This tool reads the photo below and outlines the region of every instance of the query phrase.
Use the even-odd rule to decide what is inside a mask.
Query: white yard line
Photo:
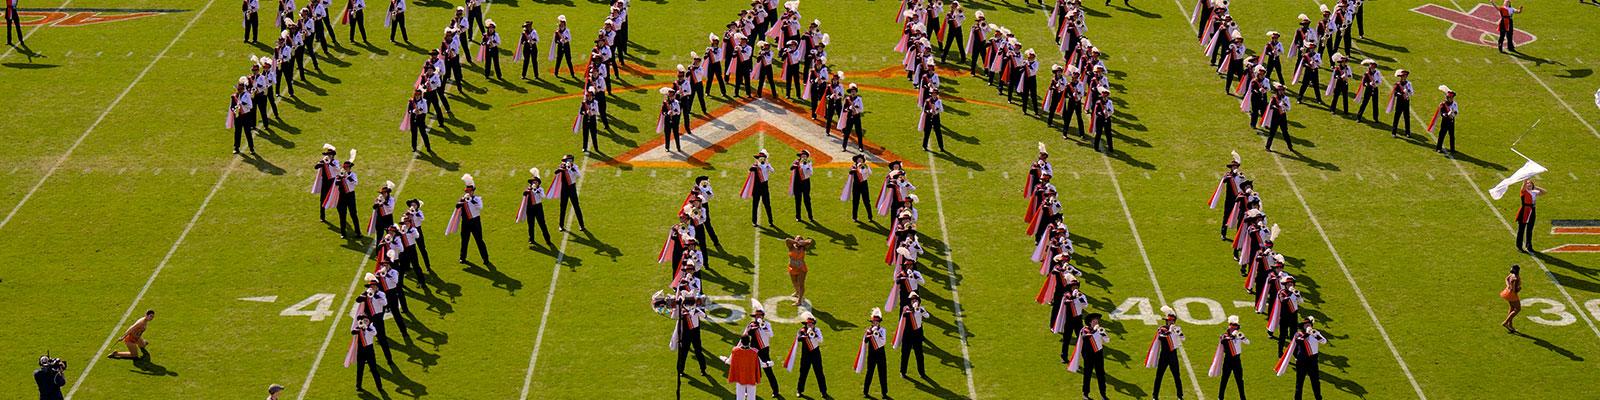
[[[1314,214],[1305,197],[1284,165],[1280,156],[1272,157],[1281,173],[1330,252],[1363,308],[1380,334],[1385,344],[1402,370],[1419,399],[1426,400],[1426,396],[1387,332],[1345,263],[1318,219]]]
[[[214,197],[240,161],[240,157],[234,157],[225,168],[183,230],[149,276],[144,284],[125,310],[116,326],[114,326],[99,349],[89,357],[89,362],[83,371],[78,376],[66,396],[69,400],[73,396],[92,371],[100,359],[104,358],[105,352],[121,331],[161,272],[167,265],[205,211]]]
[[[333,313],[335,318],[330,324],[328,331],[316,354],[313,364],[301,386],[296,399],[301,400],[305,399],[328,348],[340,325],[343,316],[349,312],[350,302],[366,270],[367,262],[371,257],[376,246],[376,239],[359,259],[355,274],[346,290],[340,305]],[[412,157],[407,163],[403,174],[393,193],[402,193],[413,170],[417,158]]]
[[[520,394],[520,400],[526,400],[528,395],[542,343],[557,286],[559,275],[571,234],[570,230],[565,230],[554,264],[548,290],[530,358]],[[586,155],[580,167],[579,177],[575,183],[575,188],[581,195],[581,187],[587,175],[588,158]],[[576,213],[576,207],[572,211]]]
[[[21,41],[25,43],[27,39],[31,38],[37,31],[46,25],[36,25],[22,36]],[[17,47],[8,47],[6,51],[2,54],[0,54],[0,59],[4,59],[14,53]],[[72,0],[67,0],[56,8],[65,8],[70,4]]]
[[[1123,193],[1109,157],[1102,154],[1101,156],[1127,222],[1148,274],[1160,306],[1168,305],[1142,240]],[[1197,399],[1204,400],[1204,391],[1200,386],[1192,365],[1184,348],[1180,347],[1179,354],[1194,389],[1194,393]]]
[[[0,223],[0,229],[5,228],[17,213],[73,153],[89,134],[95,130],[116,107],[147,74],[156,64],[195,24],[216,0],[210,0],[167,45],[135,78],[99,115],[95,120],[51,166],[43,177],[31,187]],[[35,27],[28,35],[32,35],[39,27]]]
[[[939,182],[937,164],[932,152],[928,153],[929,175],[932,182],[935,198],[935,205],[938,212],[945,259],[956,327],[960,338],[963,367],[969,399],[977,399],[966,331],[963,318],[963,312],[957,287],[958,277],[954,268],[953,253],[942,198]]]

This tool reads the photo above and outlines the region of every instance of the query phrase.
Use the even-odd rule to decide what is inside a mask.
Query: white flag
[[[1539,174],[1547,171],[1546,168],[1529,159],[1525,164],[1514,173],[1500,182],[1495,186],[1489,190],[1489,194],[1495,199],[1501,199],[1510,186],[1519,182],[1530,179]]]

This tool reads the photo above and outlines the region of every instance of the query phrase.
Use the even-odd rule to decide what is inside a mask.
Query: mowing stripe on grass
[[[81,386],[112,342],[118,338],[118,334],[127,322],[161,272],[167,265],[177,250],[208,207],[211,201],[235,168],[239,163],[241,157],[234,157],[224,169],[222,173],[184,228],[133,299],[118,322],[112,329],[103,343],[95,353],[90,356],[88,364],[67,393],[66,398],[70,399]]]
[[[1160,306],[1168,305],[1147,252],[1121,188],[1115,171],[1108,156],[1102,154],[1101,157],[1106,167],[1107,172],[1125,216],[1136,246],[1146,268],[1148,275]],[[1205,400],[1204,391],[1200,386],[1192,365],[1185,349],[1181,347],[1177,350],[1194,389],[1194,393],[1199,400]]]
[[[328,347],[344,316],[349,308],[352,295],[357,289],[365,272],[366,263],[373,254],[377,244],[377,239],[367,249],[359,259],[355,274],[345,292],[344,298],[338,308],[333,311],[334,319],[331,323],[325,338],[319,347],[311,368],[302,384],[296,399],[303,400],[310,388],[313,380],[327,351]],[[393,192],[398,193],[402,192],[411,174],[417,158],[413,156],[407,163],[402,177]]]
[[[571,234],[570,230],[564,230],[562,242],[559,248],[553,268],[548,290],[530,358],[520,394],[520,399],[524,400],[528,398],[531,382],[539,354],[557,286],[559,275]],[[575,183],[575,190],[581,190],[582,185],[585,180],[588,163],[588,155],[580,166],[579,176]],[[572,211],[576,213],[576,207]]]
[[[0,230],[5,227],[28,201],[73,153],[89,134],[95,130],[125,97],[148,73],[165,54],[188,32],[216,0],[210,0],[185,26],[168,44],[135,78],[99,115],[95,120],[51,166],[43,177],[31,187],[0,223]],[[28,35],[38,30],[38,25]],[[64,2],[62,7],[68,5]],[[11,49],[5,53],[9,54]]]
[[[949,282],[955,322],[960,338],[963,368],[967,386],[969,399],[977,399],[977,394],[975,388],[966,330],[964,324],[962,306],[957,288],[959,279],[954,267],[953,254],[940,188],[936,160],[932,152],[928,152],[928,159],[929,175],[932,181],[935,198],[935,204],[939,217],[941,238],[944,244],[943,249]]]
[[[1427,398],[1407,364],[1399,353],[1395,345],[1348,268],[1339,254],[1328,235],[1311,209],[1305,197],[1284,165],[1281,160],[1282,156],[1272,156],[1279,170],[1306,213],[1308,218],[1317,231],[1353,290],[1355,295],[1366,312],[1391,353],[1399,365],[1419,399],[1426,400]]]

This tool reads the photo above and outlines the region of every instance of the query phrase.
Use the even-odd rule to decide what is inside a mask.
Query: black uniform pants
[[[430,106],[434,111],[439,124],[442,126],[445,112],[451,112],[449,103],[442,87],[425,92],[425,98],[428,102]]]
[[[24,35],[22,31],[19,12],[13,8],[7,7],[4,13],[4,20],[6,24],[4,28],[6,32],[8,44],[12,43],[12,31],[15,30],[18,43],[23,43]]]
[[[769,225],[773,224],[772,211],[771,213],[769,182],[758,181],[753,184],[751,210],[751,220],[753,225],[758,225],[758,207],[764,208],[768,219]]]
[[[1268,138],[1266,148],[1270,150],[1272,144],[1275,138],[1277,133],[1281,133],[1284,138],[1284,140],[1290,151],[1293,151],[1293,142],[1289,135],[1287,119],[1286,115],[1275,112],[1269,119],[1268,132],[1267,130]]]
[[[1304,94],[1309,87],[1318,102],[1322,102],[1322,84],[1320,81],[1320,74],[1318,70],[1313,69],[1311,70],[1302,72],[1303,76],[1300,84],[1300,88],[1297,95],[1299,101],[1303,102]]]
[[[409,44],[408,32],[405,21],[405,12],[398,12],[400,13],[395,13],[391,19],[390,32],[390,38],[393,43],[396,31],[400,32],[402,39]]]
[[[1436,150],[1443,151],[1447,136],[1449,139],[1449,148],[1451,152],[1455,152],[1455,122],[1453,118],[1447,117],[1441,117],[1438,139],[1436,146]]]
[[[582,149],[588,151],[591,145],[591,141],[593,141],[593,145],[596,151],[598,151],[598,136],[597,117],[593,115],[583,115],[582,126],[580,135],[582,138]]]
[[[1111,131],[1111,118],[1106,116],[1095,116],[1098,120],[1095,127],[1096,134],[1093,139],[1092,147],[1097,148],[1102,136],[1105,140],[1107,145],[1105,150],[1107,154],[1112,153],[1113,143],[1113,137]]]
[[[927,120],[924,124],[923,130],[922,145],[924,149],[928,148],[930,135],[935,136],[938,145],[941,151],[944,150],[942,127],[941,119],[939,114],[927,115]]]
[[[481,222],[481,218],[473,217],[475,218],[466,218],[461,221],[461,245],[458,259],[465,261],[467,254],[467,250],[469,237],[474,239],[479,251],[481,259],[485,264],[489,264],[489,255],[483,239],[483,234]]]
[[[492,69],[495,78],[504,80],[502,76],[503,69],[500,64],[498,47],[490,47],[483,50],[489,52],[485,55],[484,74],[485,78],[488,79]]]
[[[1152,392],[1152,398],[1159,398],[1162,380],[1166,374],[1170,373],[1174,384],[1175,389],[1179,398],[1183,397],[1183,386],[1178,370],[1178,357],[1176,351],[1163,349],[1160,352],[1156,369],[1156,374]]]
[[[863,394],[866,394],[870,389],[873,373],[877,373],[881,393],[884,397],[888,397],[886,357],[885,349],[881,348],[867,350],[867,358],[863,384]]]
[[[847,150],[850,137],[854,133],[858,144],[858,148],[864,151],[864,131],[862,127],[861,114],[855,114],[847,117],[846,125],[842,131],[843,139],[843,145],[842,149]]]
[[[852,214],[852,219],[857,220],[859,209],[864,208],[868,209],[868,214],[869,222],[873,217],[873,205],[869,197],[867,182],[861,181],[852,182],[852,194],[851,198]]]
[[[572,60],[571,47],[570,43],[561,43],[557,42],[556,57],[553,63],[553,75],[559,75],[559,68],[564,59],[569,71],[569,76],[575,77],[575,70],[572,65]]]
[[[687,357],[691,350],[695,353],[695,358],[702,372],[705,372],[704,350],[703,350],[700,332],[698,328],[689,329],[680,327],[681,331],[679,337],[679,341],[677,349],[677,372],[682,374],[685,366]]]
[[[1067,100],[1067,104],[1062,115],[1063,119],[1062,132],[1065,137],[1069,131],[1071,126],[1071,120],[1075,117],[1078,124],[1078,133],[1080,137],[1086,137],[1085,129],[1083,119],[1083,110],[1082,105],[1077,98],[1066,94]]]
[[[566,217],[569,201],[581,229],[586,229],[576,186],[576,184],[563,188],[560,198],[560,216],[558,226],[563,229],[566,225]]]
[[[539,67],[536,55],[537,55],[537,45],[527,45],[522,47],[523,60],[521,66],[521,77],[526,79],[530,64],[531,65],[535,78],[539,78]]]
[[[431,144],[429,140],[428,128],[426,126],[426,113],[421,114],[411,114],[410,130],[411,134],[411,145],[413,152],[417,151],[418,138],[420,137],[425,149],[432,153]]]
[[[247,142],[249,151],[254,153],[253,140],[253,134],[254,124],[253,111],[234,117],[234,142],[233,149],[237,152],[239,148],[241,137]]]
[[[539,231],[547,244],[553,244],[547,229],[543,208],[543,202],[530,205],[527,209],[525,219],[528,226],[528,240],[530,244],[535,242],[535,225],[537,225]]]
[[[259,34],[259,21],[258,12],[252,11],[245,15],[244,20],[244,41],[249,42],[258,42]],[[7,22],[10,22],[10,18],[8,14],[7,18]]]
[[[1397,95],[1394,99],[1395,105],[1395,110],[1392,116],[1391,129],[1392,134],[1397,133],[1401,122],[1404,122],[1405,132],[1408,136],[1411,134],[1411,114],[1408,99],[1399,98]]]
[[[1320,372],[1316,355],[1305,357],[1296,357],[1296,362],[1295,367],[1297,376],[1296,381],[1295,399],[1298,400],[1302,398],[1302,392],[1305,381],[1309,378],[1311,385],[1314,398],[1318,400],[1322,399],[1320,387]]]
[[[1527,216],[1525,221],[1519,217],[1515,244],[1519,249],[1523,249],[1529,252],[1534,251],[1531,241],[1534,233],[1534,229],[1536,214],[1536,208],[1532,206],[1524,205]],[[1523,214],[1522,210],[1519,210],[1518,216]]]
[[[1079,372],[1082,374],[1082,394],[1087,397],[1090,392],[1090,385],[1091,379],[1097,379],[1099,384],[1098,387],[1102,398],[1106,398],[1106,381],[1104,365],[1104,356],[1103,352],[1095,352],[1088,349],[1081,349],[1083,359],[1081,368]]]
[[[355,207],[355,192],[348,191],[341,194],[336,207],[336,211],[340,218],[340,228],[341,236],[345,235],[346,218],[348,217],[351,226],[354,231],[357,238],[362,237],[361,223]],[[336,188],[335,190],[341,190]]]
[[[711,81],[716,81],[721,94],[726,97],[727,95],[726,86],[726,78],[724,75],[725,70],[720,62],[710,62],[706,72],[706,80],[705,84],[709,85]]]
[[[907,327],[902,340],[900,363],[900,371],[901,375],[905,375],[907,370],[909,358],[914,352],[919,375],[926,376],[923,350],[924,338],[922,329],[914,329]]]
[[[1341,80],[1333,83],[1334,88],[1328,104],[1330,113],[1341,111],[1338,107],[1342,102],[1342,113],[1348,113],[1348,105],[1351,95],[1349,90],[1347,81]]]
[[[364,22],[364,10],[351,11],[351,15],[349,19],[349,41],[354,43],[355,32],[359,29],[362,38],[362,42],[367,42],[368,40]]]
[[[951,25],[941,46],[941,54],[940,61],[944,62],[948,55],[952,42],[956,45],[957,50],[963,61],[967,59],[966,51],[964,41],[960,39],[961,26]]]
[[[770,355],[770,347],[765,347],[758,350],[758,357],[763,363],[763,369],[770,387],[773,397],[777,397],[779,391],[777,381],[772,367],[767,365],[772,362]]]
[[[357,349],[357,360],[356,385],[358,389],[361,387],[362,375],[365,370],[370,372],[374,383],[379,392],[383,392],[382,384],[378,374],[378,367],[375,358],[375,352],[371,345],[362,346]]]
[[[1376,88],[1371,88],[1362,91],[1359,101],[1358,111],[1356,114],[1358,121],[1361,119],[1370,102],[1372,109],[1372,118],[1374,121],[1378,121],[1379,114],[1378,95]]]
[[[811,190],[811,184],[809,179],[800,179],[795,181],[793,189],[795,214],[794,215],[796,220],[801,220],[801,207],[804,206],[807,219],[815,219],[812,213]]]
[[[797,391],[801,393],[805,392],[805,387],[809,373],[814,369],[817,379],[817,385],[825,396],[827,392],[825,376],[822,366],[822,355],[820,349],[808,349],[802,348],[801,353],[801,364],[799,377],[797,387]]]
[[[397,286],[385,291],[388,302],[386,311],[402,333],[402,338],[409,340],[409,334],[401,313],[405,312],[409,313],[409,308],[406,302],[403,287],[403,271],[402,274],[402,279],[397,279]],[[402,271],[405,269],[400,269],[397,271]]]
[[[1240,400],[1246,400],[1244,385],[1241,357],[1237,355],[1225,355],[1221,373],[1220,386],[1217,399],[1222,400],[1226,398],[1226,389],[1228,385],[1228,379],[1231,375],[1234,380],[1237,392]]]

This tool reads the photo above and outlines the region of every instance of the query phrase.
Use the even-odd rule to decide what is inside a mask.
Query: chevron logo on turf
[[[1600,220],[1552,220],[1551,234],[1560,235],[1600,235]],[[1546,253],[1591,253],[1600,252],[1600,244],[1565,244],[1545,250]]]
[[[684,135],[681,140],[683,151],[668,151],[665,147],[665,139],[659,137],[600,165],[659,167],[706,167],[710,159],[739,143],[760,134],[780,142],[797,151],[806,150],[810,152],[817,168],[849,168],[853,155],[863,155],[869,163],[881,165],[893,161],[901,161],[906,168],[919,168],[923,166],[905,160],[894,153],[869,141],[863,141],[867,151],[841,149],[841,138],[826,133],[821,121],[809,119],[810,110],[778,99],[759,98],[731,103],[709,113],[709,118],[693,122],[693,135]]]
[[[90,25],[129,21],[153,16],[188,11],[175,9],[120,9],[98,8],[19,8],[18,15],[21,26],[77,27]]]
[[[1470,11],[1465,13],[1435,4],[1427,4],[1412,9],[1412,11],[1452,23],[1446,33],[1446,37],[1465,43],[1489,47],[1495,47],[1499,29],[1499,12],[1492,5],[1479,3]],[[1537,40],[1536,36],[1520,29],[1514,29],[1512,39],[1516,46],[1521,46]]]

